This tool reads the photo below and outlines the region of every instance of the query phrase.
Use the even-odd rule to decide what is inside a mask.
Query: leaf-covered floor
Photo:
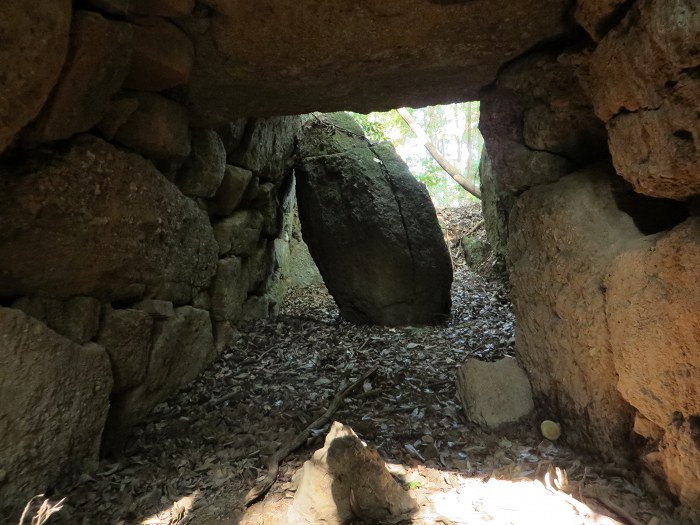
[[[315,430],[305,446],[283,462],[278,480],[263,501],[246,510],[239,508],[240,500],[265,470],[265,459],[321,413],[343,384],[378,364],[380,370],[334,414],[334,419],[351,426],[369,445],[376,447],[421,507],[411,523],[572,524],[670,524],[670,502],[653,492],[640,474],[593,460],[540,437],[536,418],[490,433],[466,422],[456,398],[455,370],[468,356],[491,360],[513,353],[514,321],[504,285],[484,278],[463,266],[455,238],[477,226],[476,235],[483,235],[476,207],[442,214],[451,234],[451,248],[456,261],[452,318],[442,326],[394,328],[353,325],[340,320],[335,305],[324,287],[291,290],[278,319],[243,324],[238,342],[190,386],[156,408],[149,420],[136,428],[123,456],[102,461],[95,475],[65,481],[50,497],[66,497],[65,506],[49,523],[82,524],[181,524],[205,525],[283,523],[285,510],[293,499],[291,477],[323,440],[327,427]],[[565,470],[569,480],[555,481],[554,466]]]

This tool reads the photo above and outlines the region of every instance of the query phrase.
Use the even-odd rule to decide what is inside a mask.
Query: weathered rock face
[[[133,30],[133,54],[128,74],[124,86],[130,89],[136,89],[148,91],[161,91],[188,82],[190,75],[194,57],[193,45],[187,35],[172,23],[156,17],[139,17],[134,19]]]
[[[180,169],[177,178],[177,185],[185,195],[199,197],[213,197],[217,192],[220,186],[226,170],[226,153],[222,141],[214,130],[196,130],[192,137],[191,146],[191,155]]]
[[[263,180],[279,183],[290,167],[290,160],[294,152],[297,138],[301,131],[301,122],[299,117],[273,117],[275,118],[252,119],[246,125],[236,149],[229,154],[229,162],[257,173],[258,177]]]
[[[691,297],[695,279],[694,264],[680,257],[681,252],[694,260],[695,226],[680,225],[669,234],[665,233],[687,217],[687,206],[671,201],[641,197],[626,189],[620,178],[606,185],[582,175],[564,176],[606,155],[605,136],[593,113],[605,124],[614,167],[640,194],[684,200],[698,193],[697,106],[700,95],[697,86],[698,7],[692,2],[595,0],[578,2],[576,17],[598,44],[587,51],[529,55],[506,67],[482,98],[482,128],[492,163],[482,163],[487,228],[495,243],[509,235],[508,253],[518,322],[517,349],[528,371],[541,412],[564,420],[564,438],[611,456],[627,452],[633,409],[637,409],[635,430],[648,440],[644,461],[655,474],[663,478],[688,509],[698,508],[697,447],[693,440],[696,391],[685,384],[682,370],[695,369],[699,352],[696,317],[697,306],[682,293],[683,282]],[[507,229],[502,224],[514,200],[514,214]],[[669,264],[658,284],[649,276]],[[657,250],[667,255],[662,260],[653,257]],[[585,95],[579,90],[573,71],[582,84]],[[684,319],[682,329],[676,327],[676,319]]]
[[[578,23],[587,30],[591,37],[598,41],[613,27],[618,23],[628,8],[626,0],[584,0],[578,2],[575,13],[575,17]]]
[[[506,257],[508,234],[508,221],[511,210],[516,199],[514,195],[507,191],[495,175],[492,166],[486,146],[482,151],[479,167],[479,178],[482,195],[481,203],[487,237],[493,253],[502,261]]]
[[[157,94],[145,92],[119,97],[115,100],[99,128],[105,138],[115,141],[132,149],[147,157],[157,159],[185,159],[191,152],[189,121],[186,111],[178,104],[167,98]]]
[[[96,342],[108,352],[112,366],[114,381],[113,393],[116,394],[139,385],[145,381],[150,347],[150,340],[153,323],[151,315],[144,311],[135,309],[114,310],[109,306],[103,314],[101,326]],[[171,308],[173,304],[167,303]]]
[[[131,55],[132,25],[108,20],[96,13],[77,10],[73,17],[71,32],[71,42],[65,66],[58,83],[49,101],[24,138],[34,143],[68,138],[77,133],[87,131],[98,123],[107,112],[111,96],[120,88],[128,71]]]
[[[536,398],[548,418],[560,421],[569,440],[581,446],[591,446],[609,456],[626,453],[628,435],[632,425],[633,411],[617,390],[617,378],[605,311],[605,278],[614,259],[627,243],[643,238],[630,217],[618,209],[612,194],[611,174],[608,169],[599,166],[563,178],[557,183],[536,187],[522,195],[515,205],[510,219],[509,256],[513,301],[517,322],[516,350],[529,375]]]
[[[101,306],[99,301],[90,297],[74,297],[64,301],[58,300],[23,297],[12,303],[12,307],[19,310],[32,317],[43,322],[50,328],[59,334],[76,343],[83,344],[93,339],[97,333],[99,327]]]
[[[531,388],[526,374],[514,359],[510,357],[506,357],[494,362],[486,362],[475,359],[468,359],[457,371],[457,391],[467,419],[478,424],[490,427],[497,427],[506,423],[514,422],[530,413],[534,408]]]
[[[700,79],[697,74],[700,33],[700,6],[689,0],[644,0],[633,5],[622,21],[606,34],[579,70],[581,80],[594,103],[597,115],[607,124],[611,151],[617,172],[633,184],[638,192],[659,197],[681,198],[700,193],[700,119],[697,114],[697,105],[700,98]]]
[[[309,286],[319,285],[323,283],[322,277],[310,253],[307,245],[303,239],[298,213],[298,207],[295,200],[293,207],[290,211],[291,216],[289,219],[291,223],[290,231],[289,252],[289,258],[284,268],[284,275],[288,278],[290,286],[304,287]]]
[[[314,110],[332,111],[347,109],[364,111],[478,98],[478,90],[494,79],[500,65],[518,56],[539,42],[562,34],[569,29],[566,22],[569,2],[562,0],[528,1],[415,2],[411,0],[399,0],[377,3],[318,0],[303,2],[269,0],[253,3],[237,0],[208,0],[203,3],[212,8],[192,23],[197,57],[187,97],[196,114],[205,119],[213,120],[241,115],[301,114]]]
[[[8,3],[3,6],[3,15],[0,19],[0,32],[3,36],[3,45],[0,51],[0,69],[4,72],[0,88],[0,153],[4,152],[11,143],[18,132],[37,115],[46,101],[57,80],[67,54],[72,11],[70,0],[40,0],[30,3]]]
[[[155,322],[152,347],[150,353],[145,381],[138,386],[122,393],[113,398],[105,435],[106,447],[117,446],[127,430],[146,415],[154,406],[174,393],[182,386],[192,381],[215,356],[212,325],[208,312],[187,306],[176,308],[172,317]]]
[[[642,416],[658,427],[662,435],[659,446],[663,468],[672,489],[685,504],[697,506],[700,501],[700,358],[700,284],[697,273],[700,263],[700,218],[693,217],[669,232],[644,238],[615,260],[606,279],[606,309],[616,369],[619,375],[618,388],[627,401],[635,407]]]
[[[337,303],[343,316],[352,322],[394,325],[430,323],[444,319],[449,313],[452,275],[451,261],[429,196],[424,186],[416,181],[393,149],[382,144],[370,145],[364,137],[362,129],[346,114],[332,114],[308,121],[300,147],[300,159],[297,166],[299,213],[306,240],[327,286]]]
[[[40,322],[15,309],[0,308],[0,440],[3,452],[0,456],[0,469],[3,473],[0,491],[4,507],[8,502],[28,500],[67,471],[84,469],[86,461],[96,460],[103,426],[107,415],[112,378],[109,360],[104,349],[94,344],[80,346],[57,334]]]
[[[117,149],[99,139],[85,137],[73,142],[66,151],[25,164],[22,175],[3,171],[0,178],[0,297],[10,297],[24,295],[60,298],[87,295],[106,301],[133,299],[143,295],[184,302],[189,300],[195,290],[208,286],[215,270],[217,248],[208,219],[149,163],[137,156]]]
[[[535,53],[512,64],[500,74],[495,84],[482,93],[482,116],[479,126],[485,140],[495,180],[502,190],[517,193],[539,184],[553,182],[577,168],[583,167],[608,155],[605,130],[601,122],[595,117],[591,103],[583,92],[571,66],[566,64],[565,58],[551,53]]]
[[[322,448],[316,451],[311,459],[306,461],[301,471],[298,489],[288,516],[288,523],[298,525],[322,523],[339,525],[358,518],[372,522],[398,521],[402,518],[407,518],[418,508],[408,492],[404,491],[391,475],[377,452],[368,448],[349,427],[335,421],[331,427]]]

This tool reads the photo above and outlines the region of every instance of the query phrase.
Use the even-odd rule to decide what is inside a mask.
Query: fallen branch
[[[254,503],[265,495],[276,481],[279,469],[280,462],[286,458],[289,454],[303,445],[306,441],[311,431],[322,427],[329,421],[331,417],[339,408],[347,396],[355,389],[362,384],[378,370],[379,366],[377,365],[365,373],[336,394],[328,408],[324,413],[295,436],[292,441],[278,449],[272,457],[268,460],[267,471],[263,479],[254,487],[249,491],[244,500],[244,505],[247,507]]]

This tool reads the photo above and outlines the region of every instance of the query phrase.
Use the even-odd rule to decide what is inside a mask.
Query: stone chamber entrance
[[[666,525],[700,523],[700,152],[700,8],[691,0],[348,1],[227,0],[40,0],[29,5],[4,6],[0,29],[0,182],[0,518],[7,523],[199,524],[308,523],[527,523]],[[436,210],[391,147],[373,140],[347,113],[480,100],[484,154],[479,165],[481,201],[456,210]]]

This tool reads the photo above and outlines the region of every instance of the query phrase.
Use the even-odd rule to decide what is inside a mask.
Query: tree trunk
[[[420,140],[423,141],[425,147],[431,155],[449,176],[453,178],[458,184],[475,197],[481,199],[481,193],[474,185],[461,175],[460,171],[445,158],[430,140],[426,133],[423,130],[414,120],[405,108],[400,108],[396,110]]]

